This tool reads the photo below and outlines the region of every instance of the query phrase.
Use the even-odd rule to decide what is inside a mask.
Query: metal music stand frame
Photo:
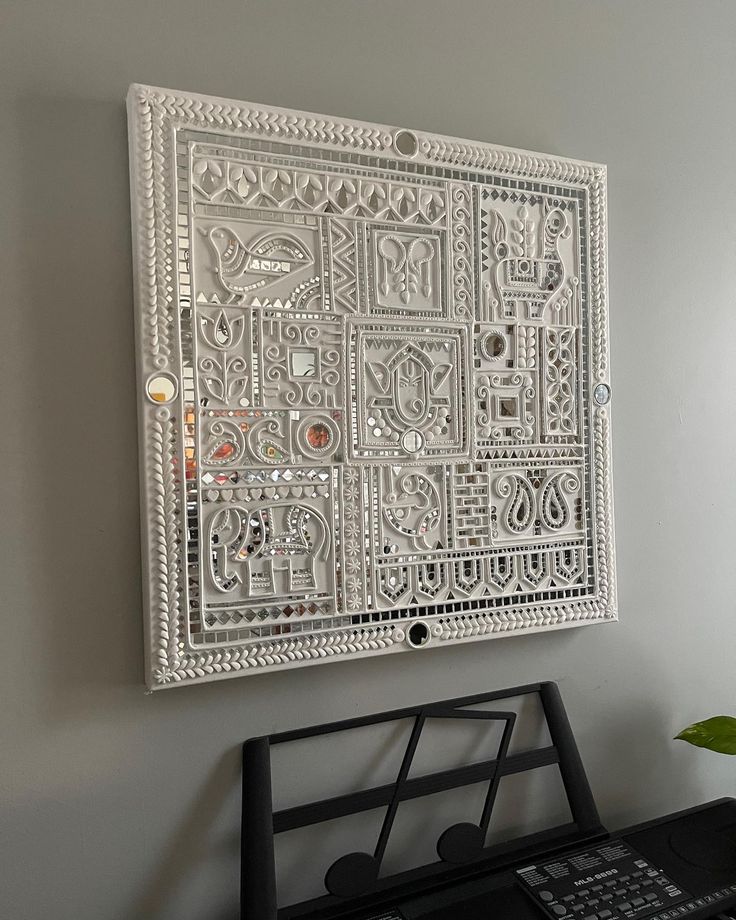
[[[488,872],[524,858],[603,837],[607,833],[601,822],[557,685],[553,682],[542,682],[513,688],[446,700],[249,739],[243,745],[241,852],[241,916],[247,920],[294,920],[345,917],[354,913]],[[375,858],[378,871],[398,805],[405,801],[481,782],[489,783],[484,813],[473,838],[472,825],[454,825],[441,858],[436,862],[370,881],[368,889],[341,896],[331,893],[282,908],[278,908],[273,835],[385,806],[386,816],[374,857],[361,853],[364,864]],[[272,802],[270,753],[272,746],[387,722],[414,719],[414,725],[396,782],[275,811]],[[558,765],[573,821],[489,846],[483,845],[500,778],[551,765]],[[411,760],[426,720],[437,718],[480,718],[505,722],[499,753],[493,759],[409,778]],[[472,706],[534,694],[540,698],[551,745],[506,755],[516,713],[466,709]],[[351,878],[351,869],[362,868],[352,853],[333,864],[333,886],[360,887],[360,881]],[[464,838],[477,845],[468,855],[457,852]]]

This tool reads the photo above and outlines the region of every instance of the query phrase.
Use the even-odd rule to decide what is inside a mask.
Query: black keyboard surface
[[[523,865],[485,874],[423,894],[418,893],[384,909],[361,914],[361,920],[552,920],[711,920],[736,916],[736,801],[728,800],[625,830],[622,835],[588,843],[586,847],[542,855]]]

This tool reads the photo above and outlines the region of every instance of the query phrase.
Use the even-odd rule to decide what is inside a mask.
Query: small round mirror
[[[411,131],[405,130],[401,130],[396,133],[394,137],[394,144],[395,148],[402,156],[411,157],[415,156],[418,150],[418,139]]]
[[[177,391],[177,387],[176,380],[169,375],[160,374],[150,377],[146,386],[146,391],[150,400],[156,403],[167,403],[175,398]]]
[[[601,383],[594,388],[594,398],[596,403],[601,406],[605,405],[610,401],[611,395],[610,387],[607,384]]]
[[[419,621],[414,621],[409,627],[406,633],[406,637],[408,644],[414,648],[419,648],[427,644],[430,639],[430,630],[426,623]]]
[[[423,449],[425,441],[423,434],[416,429],[408,429],[404,434],[401,441],[402,446],[407,453],[412,454],[418,453]]]
[[[503,356],[506,350],[506,341],[503,335],[498,332],[492,331],[484,335],[480,341],[480,349],[483,356],[488,360],[494,360]]]

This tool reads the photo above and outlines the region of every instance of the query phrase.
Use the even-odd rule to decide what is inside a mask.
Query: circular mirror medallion
[[[596,403],[601,406],[605,406],[610,401],[611,395],[610,387],[607,384],[601,383],[594,388],[594,398]]]
[[[332,455],[338,447],[340,438],[339,429],[332,418],[326,415],[312,415],[303,420],[300,424],[297,431],[297,440],[300,448],[305,456],[316,458]]]
[[[149,399],[153,402],[162,404],[171,402],[175,397],[177,393],[177,380],[168,374],[159,374],[150,377],[146,385],[146,392]]]
[[[500,333],[495,331],[491,331],[482,336],[479,343],[482,356],[487,360],[494,360],[503,356],[506,350],[507,344],[504,336]]]
[[[409,645],[414,648],[421,648],[429,642],[431,637],[430,630],[427,624],[421,621],[414,621],[408,628],[406,634],[406,640]]]
[[[415,156],[418,150],[418,141],[416,136],[411,131],[405,130],[400,130],[394,136],[394,146],[397,152],[406,157],[411,157]]]
[[[315,450],[323,450],[328,447],[332,436],[329,428],[323,422],[315,422],[308,427],[305,434],[307,442]]]
[[[423,449],[425,441],[424,437],[421,432],[415,429],[410,429],[404,433],[401,442],[402,446],[407,453],[411,454],[415,454],[419,452]]]

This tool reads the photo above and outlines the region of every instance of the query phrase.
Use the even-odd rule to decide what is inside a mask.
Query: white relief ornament
[[[543,525],[551,530],[560,530],[568,525],[571,519],[570,507],[564,493],[573,494],[580,488],[580,482],[577,476],[568,470],[552,476],[547,482],[542,491],[539,505],[540,517]]]
[[[442,388],[453,367],[448,363],[435,363],[427,353],[412,343],[407,343],[394,352],[386,363],[375,361],[368,364],[368,371],[379,394],[370,398],[369,409],[374,412],[383,411],[391,425],[397,430],[412,434],[411,442],[415,445],[411,452],[420,450],[419,443],[413,439],[424,429],[437,424],[442,409],[450,409],[450,399],[442,394]]]
[[[576,348],[575,329],[564,329],[546,328],[545,399],[544,403],[546,430],[547,434],[574,434],[577,428],[576,405]]]
[[[379,238],[377,244],[380,268],[380,291],[386,303],[391,303],[391,295],[398,295],[399,300],[405,305],[418,295],[429,301],[433,291],[430,265],[436,257],[435,243],[431,238],[417,237],[407,239],[394,235],[384,235]]]
[[[523,534],[530,528],[534,520],[536,505],[534,493],[531,485],[525,476],[513,473],[499,479],[496,485],[496,490],[501,497],[508,498],[508,502],[505,514],[505,522],[508,530],[516,534]]]
[[[470,187],[458,185],[451,189],[453,293],[455,316],[460,319],[471,318],[475,304],[475,282],[473,241],[474,236],[472,196]]]
[[[435,549],[441,542],[442,506],[439,490],[430,477],[414,470],[395,467],[383,470],[384,480],[381,496],[384,522],[388,525],[388,530],[406,539],[412,549],[421,550]],[[399,551],[400,547],[392,542],[390,535],[385,538],[383,552],[389,554]]]
[[[229,356],[224,354],[219,357],[207,356],[200,358],[199,365],[201,390],[204,395],[201,401],[203,405],[209,404],[213,400],[218,403],[225,404],[239,403],[245,395],[249,377],[247,373],[248,367],[247,363],[241,355]]]
[[[469,404],[462,398],[463,382],[467,377],[468,348],[462,327],[449,325],[444,332],[437,328],[429,330],[354,320],[349,327],[350,351],[350,373],[356,383],[355,395],[349,405],[354,437],[351,449],[355,456],[370,459],[385,459],[467,455],[468,419]]]
[[[244,331],[244,316],[229,317],[223,309],[217,313],[207,312],[200,312],[200,326],[202,338],[207,345],[219,351],[224,351],[237,348],[242,340]]]
[[[525,471],[504,473],[495,482],[495,493],[506,501],[501,510],[501,519],[507,535],[501,539],[536,539],[565,532],[574,533],[577,528],[577,521],[572,510],[579,500],[580,479],[575,470],[552,471],[548,475]],[[496,534],[496,541],[502,538]]]
[[[427,646],[615,619],[616,603],[611,480],[607,311],[605,167],[411,131],[144,87],[133,87],[129,96],[141,406],[149,686],[155,688],[391,651],[418,653]]]
[[[222,467],[233,466],[242,460],[245,450],[245,439],[242,431],[237,423],[226,419],[216,419],[210,423],[207,432],[208,436],[203,448],[202,462],[206,465]]]
[[[337,214],[348,216],[429,225],[437,224],[445,218],[447,208],[446,197],[439,188],[430,189],[401,180],[387,181],[375,177],[331,176],[328,172],[278,168],[222,159],[218,148],[201,143],[195,147],[195,159],[192,171],[192,189],[196,200],[225,208],[229,207]]]
[[[233,505],[217,510],[210,519],[208,531],[210,579],[215,591],[229,594],[241,588],[247,596],[256,596],[263,602],[296,592],[323,593],[327,587],[316,569],[316,562],[328,562],[331,549],[330,528],[324,516],[312,504],[293,504],[276,501],[256,508]]]
[[[554,302],[567,277],[565,267],[559,251],[560,242],[570,236],[571,229],[565,213],[559,208],[552,208],[541,219],[541,232],[536,220],[532,218],[527,205],[522,205],[515,216],[507,220],[499,210],[492,210],[493,229],[490,240],[496,262],[492,277],[500,314],[497,319],[541,320],[545,319],[545,309]]]
[[[493,440],[512,439],[518,441],[529,439],[533,436],[535,419],[533,407],[536,394],[531,374],[515,372],[508,374],[481,374],[477,376],[476,395],[477,412],[476,417],[478,435]]]
[[[311,462],[329,462],[339,450],[341,445],[341,433],[339,423],[342,413],[305,413],[279,410],[265,414],[260,410],[239,411],[236,428],[245,448],[236,454],[234,449],[228,457],[230,462],[241,462],[247,448],[248,461],[259,465],[264,463],[276,467],[288,464],[297,465],[305,460]],[[222,456],[223,451],[228,451],[228,447],[220,447],[218,458]]]
[[[313,264],[313,258],[302,241],[295,236],[278,232],[265,233],[248,245],[244,244],[234,230],[224,226],[214,226],[206,234],[215,256],[217,274],[222,285],[230,293],[241,297],[253,291],[265,288],[293,273]]]
[[[270,404],[292,408],[325,406],[334,408],[339,404],[342,379],[342,360],[340,330],[335,321],[328,325],[294,319],[285,320],[268,318],[263,320],[263,390]]]

